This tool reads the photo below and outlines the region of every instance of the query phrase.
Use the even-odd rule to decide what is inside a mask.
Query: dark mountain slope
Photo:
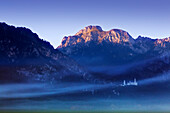
[[[66,76],[69,78],[64,80],[73,80],[78,78],[82,78],[83,79],[86,75],[87,73],[74,61],[59,51],[54,49],[50,44],[50,43],[39,38],[37,34],[34,33],[30,30],[26,28],[20,28],[22,27],[17,28],[13,26],[8,26],[8,25],[4,23],[0,23],[0,76],[0,80],[4,82],[11,82],[40,81],[38,82],[43,81],[55,82],[58,80],[63,80]]]

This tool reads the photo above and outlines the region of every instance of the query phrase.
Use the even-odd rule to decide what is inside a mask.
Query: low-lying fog
[[[169,95],[170,86],[168,83],[170,78],[169,72],[168,74],[157,76],[159,77],[150,78],[145,80],[137,81],[138,85],[136,86],[120,86],[124,82],[112,83],[99,84],[79,83],[59,83],[55,85],[43,84],[0,84],[0,110],[7,110],[11,109],[20,110],[22,109],[27,110],[44,110],[42,109],[49,110],[70,110],[99,111],[115,111],[119,110],[148,111],[170,111],[170,93]]]

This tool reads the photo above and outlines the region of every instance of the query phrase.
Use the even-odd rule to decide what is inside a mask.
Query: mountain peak
[[[76,35],[80,35],[81,34],[90,32],[95,31],[102,32],[103,31],[101,27],[99,26],[94,26],[90,25],[86,27],[85,28],[80,30],[80,31],[75,34]]]
[[[86,27],[83,29],[88,30],[96,30],[103,31],[101,27],[99,26],[94,26],[90,25]]]
[[[112,29],[109,31],[120,32],[127,32],[121,29]]]
[[[70,46],[74,46],[78,44],[83,44],[87,45],[92,42],[95,42],[97,44],[101,44],[103,42],[115,44],[117,43],[118,44],[129,43],[129,44],[134,42],[134,40],[129,34],[129,33],[123,30],[119,29],[113,29],[109,31],[103,31],[101,27],[99,26],[95,26],[89,25],[91,26],[88,26],[78,32],[73,36],[64,37],[61,44],[58,48],[60,48]]]
[[[142,41],[147,40],[153,40],[154,41],[156,39],[152,39],[148,37],[146,37],[139,35],[136,39],[137,41],[142,40]]]

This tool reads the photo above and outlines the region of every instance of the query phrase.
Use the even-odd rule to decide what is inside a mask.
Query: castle
[[[134,78],[134,81],[133,81],[126,82],[126,80],[124,80],[122,85],[121,83],[121,86],[137,86],[138,84],[136,80],[136,78]]]

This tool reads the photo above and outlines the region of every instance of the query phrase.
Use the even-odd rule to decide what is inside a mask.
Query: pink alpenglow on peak
[[[84,33],[89,33],[87,32],[95,31],[102,32],[103,31],[101,27],[99,26],[95,26],[89,25],[91,26],[88,26],[76,33],[75,35],[80,35]]]
[[[132,44],[134,43],[134,39],[130,36],[128,32],[118,29],[113,29],[109,31],[103,31],[101,27],[99,26],[90,26],[92,25],[88,26],[78,32],[73,36],[64,37],[61,44],[58,48],[66,47],[69,46],[73,46],[77,44],[88,44],[90,42],[94,42],[99,44],[103,42],[112,43],[121,43],[119,44],[126,43]]]

